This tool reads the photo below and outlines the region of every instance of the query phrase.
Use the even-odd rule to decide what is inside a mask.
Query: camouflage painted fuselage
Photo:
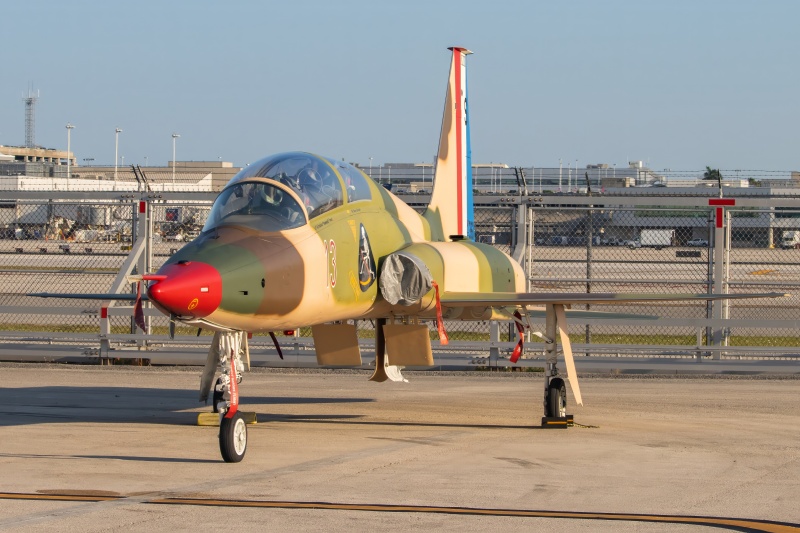
[[[355,201],[345,198],[341,205],[312,218],[299,227],[278,231],[261,231],[245,225],[223,223],[206,231],[171,257],[161,270],[180,263],[197,262],[209,265],[218,271],[221,279],[221,296],[218,307],[206,316],[195,320],[190,309],[214,294],[185,291],[185,309],[161,309],[185,322],[212,328],[254,331],[273,331],[342,320],[396,316],[431,317],[435,315],[435,298],[432,290],[416,304],[392,306],[381,296],[377,279],[385,256],[402,249],[422,259],[442,291],[465,292],[517,292],[525,290],[522,270],[510,257],[490,246],[465,240],[446,242],[431,242],[431,223],[391,193],[362,174],[370,189],[370,199]],[[488,310],[470,308],[467,315],[456,309],[449,309],[446,318],[484,319]],[[345,181],[337,169],[336,180]],[[253,177],[247,181],[270,181]],[[284,192],[295,193],[286,187]]]

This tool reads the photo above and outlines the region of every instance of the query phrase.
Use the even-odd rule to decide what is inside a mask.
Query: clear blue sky
[[[36,118],[36,144],[66,150],[66,122],[73,123],[72,148],[79,161],[91,156],[97,164],[114,164],[114,129],[120,126],[120,153],[127,163],[166,164],[172,157],[172,132],[178,132],[177,160],[226,160],[240,166],[276,151],[305,150],[361,163],[430,161],[436,151],[451,44],[474,50],[468,61],[474,162],[505,162],[512,165],[558,166],[558,161],[625,164],[626,159],[647,161],[653,169],[691,170],[700,168],[790,170],[800,168],[800,97],[799,39],[800,1],[647,0],[497,1],[220,1],[216,0],[111,2],[104,0],[49,1],[29,0],[3,5],[0,92],[0,144],[24,145],[24,108],[21,97],[31,83],[40,93]]]

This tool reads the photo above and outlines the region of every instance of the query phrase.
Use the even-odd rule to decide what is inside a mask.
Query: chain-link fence
[[[743,205],[727,206],[720,224],[717,211],[704,196],[671,207],[668,200],[656,202],[633,198],[603,197],[580,203],[571,198],[552,196],[525,202],[517,198],[476,199],[476,240],[496,246],[524,262],[531,292],[646,292],[650,293],[783,292],[793,295],[779,300],[745,300],[711,305],[704,301],[595,307],[602,311],[659,316],[661,320],[601,319],[571,320],[569,332],[579,352],[629,351],[686,347],[692,349],[713,344],[769,350],[793,355],[800,344],[793,325],[797,315],[800,280],[800,210],[772,206],[769,199],[753,199]],[[1,336],[43,339],[97,338],[101,300],[42,299],[26,295],[41,292],[108,293],[138,236],[139,195],[96,194],[96,199],[70,200],[27,200],[18,193],[15,200],[0,200],[0,286]],[[145,196],[152,220],[152,244],[143,267],[154,272],[174,252],[200,233],[211,204],[186,193],[185,198]],[[487,351],[493,327],[487,322],[446,322],[451,340],[471,342]],[[111,339],[131,343],[136,331],[129,310],[109,314]],[[152,313],[151,329],[161,343],[166,341],[168,318]],[[374,338],[373,324],[360,320],[359,331],[363,339]],[[498,341],[515,341],[516,332],[503,325]],[[192,336],[196,331],[178,326],[177,335]],[[544,331],[544,319],[534,318],[533,327]]]
[[[714,330],[720,330],[724,345],[797,348],[800,343],[794,332],[800,282],[800,233],[778,218],[773,207],[731,208],[717,233],[717,207],[696,206],[656,207],[645,205],[636,207],[607,205],[592,208],[551,204],[531,210],[533,247],[530,253],[529,273],[532,291],[687,293],[727,292],[732,293],[775,292],[790,293],[790,298],[735,300],[711,304],[704,301],[614,306],[601,306],[603,311],[660,316],[660,320],[629,320],[627,324],[605,325],[599,320],[588,326],[572,323],[570,333],[577,342],[597,344],[675,345],[709,344]],[[721,307],[720,317],[736,325],[714,326],[714,304]],[[799,240],[796,248],[793,241],[782,241],[784,235]],[[800,226],[799,217],[792,222]]]

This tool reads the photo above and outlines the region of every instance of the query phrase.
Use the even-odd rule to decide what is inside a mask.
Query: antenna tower
[[[25,147],[30,148],[35,148],[35,109],[36,103],[39,97],[39,92],[34,93],[31,87],[29,88],[27,96],[23,96],[23,101],[25,105]]]

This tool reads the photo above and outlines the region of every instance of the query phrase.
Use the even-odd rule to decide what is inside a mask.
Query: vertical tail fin
[[[430,203],[424,214],[425,218],[430,222],[434,239],[443,240],[466,237],[474,239],[474,217],[472,183],[470,132],[468,110],[466,56],[473,53],[464,48],[451,47],[452,56],[436,165],[433,190]]]

